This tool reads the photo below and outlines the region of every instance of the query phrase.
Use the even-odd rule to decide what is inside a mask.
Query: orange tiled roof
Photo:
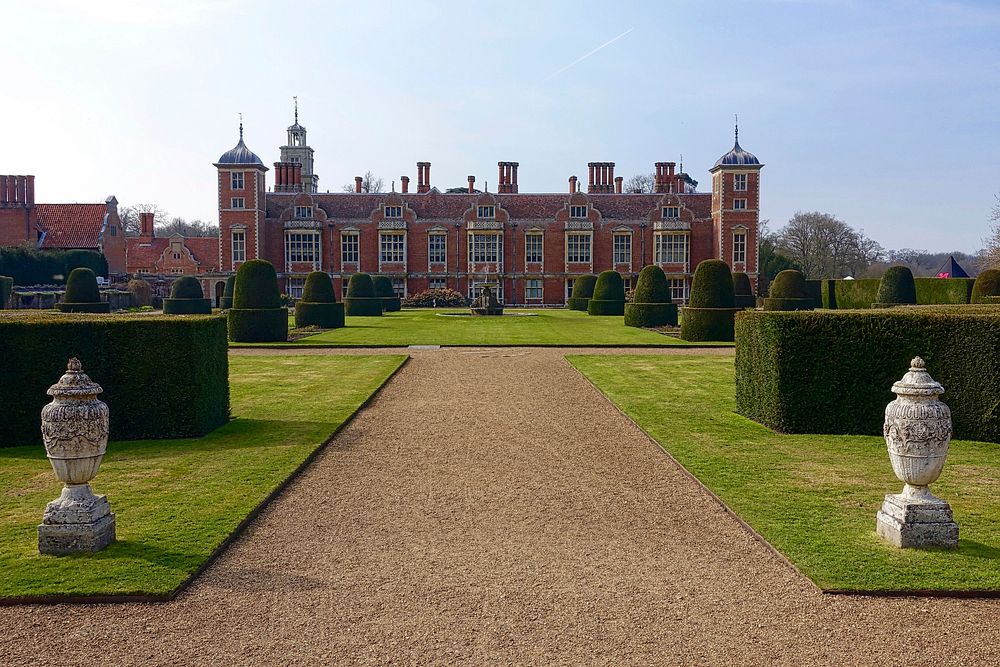
[[[98,250],[98,240],[108,208],[104,202],[99,204],[36,204],[35,209],[37,227],[45,233],[41,248],[91,249]]]

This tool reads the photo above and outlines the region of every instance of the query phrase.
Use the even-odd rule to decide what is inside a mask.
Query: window
[[[632,290],[632,278],[628,277],[630,278],[623,278],[623,286],[625,291],[627,292]]]
[[[181,268],[171,268],[171,273],[174,274],[181,274],[183,273],[183,269]]]
[[[384,206],[384,217],[388,219],[400,219],[404,216],[402,215],[403,207],[401,206]]]
[[[539,300],[543,299],[542,281],[541,279],[527,279],[525,285],[525,300]]]
[[[655,262],[658,264],[682,264],[688,261],[688,234],[655,234]]]
[[[631,234],[625,233],[618,233],[613,236],[613,263],[618,264],[626,264],[631,262],[632,249],[631,244],[632,239]]]
[[[305,262],[318,263],[320,258],[320,237],[318,232],[287,232],[285,238],[285,258],[286,264],[301,262]]]
[[[589,216],[587,210],[589,208],[585,205],[583,206],[570,206],[570,217],[576,219],[585,219]]]
[[[356,232],[342,232],[341,237],[341,258],[342,264],[351,263],[357,264],[359,261],[359,234]]]
[[[405,235],[396,233],[382,233],[380,236],[380,263],[401,263],[405,261]]]
[[[406,282],[404,278],[392,278],[391,282],[393,290],[396,296],[402,299],[406,297]]]
[[[571,298],[575,280],[573,279],[566,279],[566,290],[565,297],[567,300]]]
[[[295,219],[311,219],[313,216],[313,211],[312,206],[295,206],[294,215]]]
[[[231,190],[244,190],[244,172],[231,172]]]
[[[446,278],[429,278],[429,289],[446,289]]]
[[[733,204],[733,210],[745,210],[747,207],[747,199],[743,198],[741,199],[737,198],[739,199],[734,199]]]
[[[232,231],[232,262],[242,262],[246,260],[246,237],[244,231]]]
[[[567,263],[589,263],[591,260],[591,234],[571,234],[567,235]]]
[[[349,276],[344,275],[341,280],[342,284],[342,299],[347,297],[348,290],[349,284]]]
[[[688,286],[687,281],[683,278],[671,278],[668,280],[672,299],[676,303],[686,303],[688,299]]]
[[[432,234],[428,236],[428,263],[446,263],[447,257],[447,235],[443,234]]]
[[[662,219],[678,219],[680,216],[680,207],[676,206],[665,206],[662,210]]]
[[[747,174],[734,174],[734,191],[747,191]]]
[[[540,233],[530,233],[525,235],[525,263],[543,263],[543,235]]]
[[[289,277],[287,280],[286,291],[287,295],[298,300],[302,298],[305,281],[305,279],[301,277]]]
[[[245,199],[242,197],[232,197],[231,200],[231,209],[245,209]]]
[[[746,263],[747,232],[744,230],[736,230],[733,234],[733,263]]]
[[[495,206],[478,206],[477,217],[481,219],[493,219],[495,216]]]
[[[501,236],[497,234],[472,234],[469,239],[470,249],[469,256],[474,263],[499,263],[500,259]]]
[[[172,258],[175,260],[179,260],[180,258],[180,253],[178,252],[173,252],[172,254]]]
[[[117,236],[117,227],[115,226],[111,226],[110,230],[111,234],[112,237]]]

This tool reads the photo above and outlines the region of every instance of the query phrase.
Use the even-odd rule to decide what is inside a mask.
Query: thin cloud
[[[588,52],[574,61],[546,77],[544,80],[547,81],[566,71],[608,46],[629,34],[635,29],[630,27],[629,29]]]

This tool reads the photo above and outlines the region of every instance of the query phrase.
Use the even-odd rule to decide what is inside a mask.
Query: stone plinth
[[[38,547],[41,554],[60,555],[83,552],[98,552],[115,541],[115,517],[105,496],[93,494],[88,484],[66,485],[59,498],[47,504],[43,517],[43,523],[38,526]]]
[[[954,548],[958,546],[958,526],[953,517],[952,511],[948,503],[932,496],[928,498],[915,498],[905,494],[887,494],[877,517],[876,531],[881,537],[898,547],[904,548],[937,547]]]

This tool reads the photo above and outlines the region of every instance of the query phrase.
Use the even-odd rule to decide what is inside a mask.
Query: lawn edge
[[[328,437],[306,456],[300,464],[245,516],[237,526],[222,541],[198,568],[173,589],[165,594],[148,593],[101,595],[53,595],[0,597],[0,607],[27,605],[81,604],[149,603],[159,603],[170,602],[183,592],[237,540],[242,537],[249,525],[303,473],[321,453],[325,451],[337,435],[364,409],[370,405],[388,384],[411,360],[410,355],[399,355],[405,358],[371,393]]]
[[[448,348],[572,348],[595,349],[734,349],[735,343],[708,344],[692,343],[665,343],[600,344],[530,343],[508,344],[482,343],[455,344],[439,343],[379,344],[364,344],[352,345],[324,343],[299,343],[295,342],[277,343],[230,343],[229,349],[257,348],[264,349],[381,349],[405,348],[411,345],[440,345],[441,349]]]

